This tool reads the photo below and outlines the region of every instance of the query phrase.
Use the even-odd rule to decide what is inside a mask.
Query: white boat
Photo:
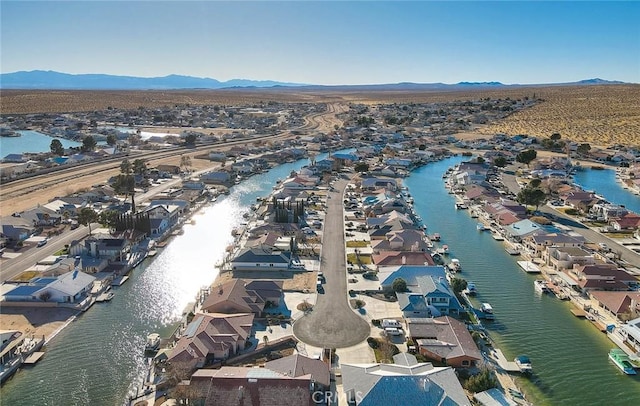
[[[468,295],[473,296],[477,294],[477,290],[475,284],[472,282],[468,282],[467,284],[467,288],[465,289],[465,293]]]
[[[524,355],[520,355],[514,359],[514,361],[519,368],[521,373],[523,373],[527,374],[532,373],[532,366],[531,361],[528,356]]]
[[[480,311],[481,309],[482,316],[486,319],[491,320],[495,318],[494,313],[493,315],[493,310],[492,306],[488,303],[483,303],[482,302]]]
[[[485,231],[487,230],[486,226],[482,223],[478,222],[476,226],[477,230],[481,231]]]
[[[157,333],[152,333],[147,336],[147,340],[145,346],[145,352],[149,353],[150,352],[154,352],[158,350],[159,348],[161,339],[159,334]]]
[[[459,259],[455,258],[452,258],[450,263],[449,264],[449,269],[453,272],[460,272],[461,270],[461,265]]]
[[[538,279],[534,281],[534,285],[535,291],[541,294],[548,293],[552,292],[551,291],[547,285],[547,282],[544,280]]]

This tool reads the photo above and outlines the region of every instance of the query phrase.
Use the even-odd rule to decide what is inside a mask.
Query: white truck
[[[381,327],[385,329],[388,328],[394,328],[398,329],[403,327],[402,326],[401,324],[398,320],[392,319],[383,319],[381,323]]]

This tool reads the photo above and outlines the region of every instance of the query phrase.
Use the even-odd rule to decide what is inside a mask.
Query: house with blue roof
[[[438,317],[442,315],[457,314],[464,310],[447,281],[444,277],[434,277],[430,275],[421,275],[415,277],[415,284],[407,282],[407,287],[410,292],[397,292],[398,303],[405,318],[428,317]]]
[[[56,277],[43,277],[35,278],[27,284],[20,285],[6,293],[4,297],[6,301],[30,302],[34,302],[44,301],[62,303],[77,303],[82,301],[92,289],[94,282],[96,278],[83,272],[77,270],[73,270]]]
[[[443,278],[446,280],[446,272],[444,266],[427,266],[405,265],[400,266],[386,267],[380,267],[379,270],[378,277],[381,282],[382,289],[391,289],[392,284],[395,279],[400,278],[406,281],[409,288],[412,286],[418,286],[417,278],[421,276],[430,276],[436,279]]]
[[[511,240],[517,241],[521,241],[525,237],[539,233],[546,233],[545,229],[539,224],[528,219],[525,219],[514,223],[504,228],[506,236]]]
[[[377,363],[373,364],[341,364],[343,386],[348,405],[353,406],[423,405],[471,405],[452,367],[435,367],[430,363],[418,363],[414,356],[410,354],[397,354],[394,358],[394,364]]]

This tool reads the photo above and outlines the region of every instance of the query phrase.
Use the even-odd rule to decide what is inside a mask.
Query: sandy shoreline
[[[49,308],[9,307],[3,306],[0,310],[0,329],[5,330],[16,330],[21,331],[24,335],[40,337],[44,336],[47,342],[61,331],[79,312],[76,310],[65,308]]]

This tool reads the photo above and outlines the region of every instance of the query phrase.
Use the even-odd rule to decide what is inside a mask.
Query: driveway
[[[324,224],[320,269],[325,276],[324,291],[318,293],[316,304],[311,312],[294,323],[293,330],[296,337],[304,343],[321,348],[341,348],[350,347],[363,341],[367,338],[370,332],[370,326],[362,317],[354,312],[348,303],[347,286],[343,211],[342,202],[342,196],[348,180],[340,178],[334,185],[335,191],[328,192],[327,205],[327,213]]]

